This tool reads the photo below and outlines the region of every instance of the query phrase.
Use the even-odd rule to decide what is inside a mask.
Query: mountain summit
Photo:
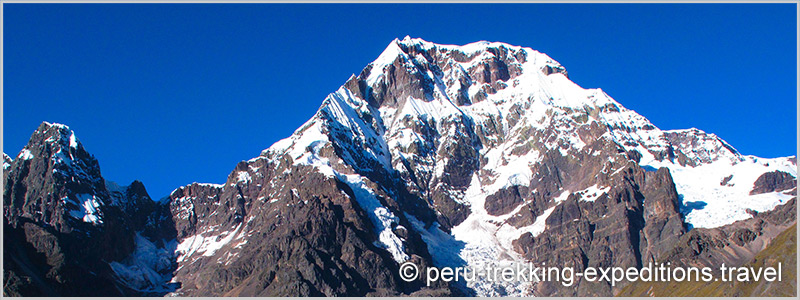
[[[399,275],[399,266],[409,260],[420,266],[473,267],[527,263],[582,269],[592,266],[640,267],[656,261],[699,265],[744,264],[768,244],[769,240],[795,223],[796,157],[767,159],[744,155],[720,138],[697,129],[663,131],[637,113],[624,107],[600,89],[584,89],[569,80],[566,68],[548,56],[532,49],[494,42],[479,42],[461,46],[441,45],[407,37],[392,41],[379,57],[324,100],[317,113],[290,136],[268,147],[258,157],[238,163],[224,184],[192,184],[178,188],[160,202],[149,200],[149,209],[131,214],[143,220],[132,226],[147,233],[133,236],[135,248],[114,259],[112,280],[134,291],[180,295],[256,296],[361,295],[511,295],[612,296],[622,287],[580,280],[567,289],[558,282],[504,282],[484,280],[426,285],[424,277],[407,283]],[[52,186],[63,183],[31,182],[27,173],[19,171],[27,157],[49,155],[29,146],[14,160],[4,159],[6,198],[17,199],[15,185]],[[41,206],[16,204],[3,206],[7,221],[37,213]],[[88,179],[85,193],[100,195],[101,203],[114,203],[108,186]],[[100,207],[81,216],[82,222],[103,227],[111,220]],[[169,263],[154,264],[154,258],[172,260],[172,276],[165,276]],[[85,157],[78,146],[71,157]],[[141,205],[109,206],[133,209]],[[38,225],[50,219],[33,219]]]

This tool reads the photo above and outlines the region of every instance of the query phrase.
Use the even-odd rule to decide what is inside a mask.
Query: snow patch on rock
[[[226,231],[216,234],[213,231],[213,227],[208,229],[202,233],[197,234],[186,238],[177,245],[176,249],[177,261],[180,263],[192,257],[196,254],[200,254],[207,257],[212,256],[219,250],[232,241],[238,235],[240,230],[242,229],[243,223],[239,223],[233,231]],[[197,257],[193,261],[198,259]]]
[[[99,211],[100,207],[100,201],[95,195],[91,194],[76,194],[77,202],[72,202],[79,206],[79,209],[70,210],[69,213],[70,216],[84,222],[90,223],[95,225],[103,223],[102,217]],[[61,201],[72,201],[67,197]]]
[[[23,160],[29,160],[34,158],[34,156],[31,152],[31,151],[26,148],[22,149],[17,158]]]

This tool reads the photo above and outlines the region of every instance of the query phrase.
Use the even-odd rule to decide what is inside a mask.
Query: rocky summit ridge
[[[4,289],[6,295],[211,295],[222,296],[391,295],[462,295],[611,296],[622,287],[581,281],[568,288],[552,282],[502,282],[483,280],[426,286],[424,277],[408,283],[398,276],[399,265],[409,260],[422,267],[528,263],[584,268],[601,266],[640,267],[656,260],[691,264],[745,263],[768,244],[769,240],[796,222],[796,156],[768,159],[742,154],[718,136],[697,129],[661,130],[635,111],[627,109],[600,89],[584,89],[569,80],[567,70],[553,58],[532,49],[494,42],[479,42],[461,46],[436,44],[408,37],[392,41],[379,57],[325,99],[316,114],[290,136],[263,150],[259,156],[237,164],[223,185],[195,183],[178,188],[160,201],[152,201],[140,181],[125,187],[103,180],[98,164],[67,126],[43,122],[16,159],[4,155],[5,276],[11,279]]]

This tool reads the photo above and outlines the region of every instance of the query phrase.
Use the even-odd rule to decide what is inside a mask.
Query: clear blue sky
[[[662,129],[699,128],[719,135],[743,153],[771,158],[796,154],[796,13],[794,4],[592,5],[479,5],[475,4],[379,5],[253,5],[111,4],[102,5],[4,4],[4,80],[3,151],[15,157],[42,120],[70,125],[88,150],[98,158],[105,178],[125,185],[136,178],[144,182],[153,198],[161,198],[178,186],[196,181],[222,183],[237,162],[257,156],[261,150],[291,133],[314,114],[324,98],[379,55],[391,40],[409,35],[444,44],[464,44],[480,40],[499,41],[538,49],[565,65],[573,81],[586,88],[600,87],[626,107],[636,110]]]

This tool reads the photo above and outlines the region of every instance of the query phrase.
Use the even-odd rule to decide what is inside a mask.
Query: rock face
[[[352,295],[394,295],[420,292],[420,282],[407,283],[399,279],[397,255],[424,265],[430,265],[430,256],[417,233],[406,230],[410,226],[405,218],[396,218],[376,235],[376,227],[371,218],[375,211],[365,211],[359,203],[367,200],[359,197],[372,197],[373,205],[381,205],[378,201],[391,203],[386,194],[379,192],[372,196],[362,183],[352,187],[345,181],[316,172],[310,167],[257,159],[239,165],[224,186],[194,184],[177,189],[170,196],[171,207],[178,232],[177,261],[180,265],[174,279],[182,283],[182,288],[174,295],[255,296],[329,296]],[[389,234],[395,235],[397,241],[404,245],[400,253],[386,252],[382,237]],[[449,291],[446,286],[437,286],[424,292],[447,295]]]
[[[774,192],[778,192],[796,188],[797,186],[796,180],[794,176],[786,172],[778,171],[773,171],[771,172],[767,172],[758,177],[755,182],[753,189],[750,193],[752,195]]]
[[[663,260],[704,264],[748,262],[773,232],[797,219],[787,212],[779,225],[774,217],[795,201],[786,190],[795,184],[796,158],[765,159],[741,154],[720,138],[697,129],[662,131],[636,112],[626,109],[601,90],[581,88],[568,79],[566,69],[550,57],[534,50],[501,43],[480,42],[462,46],[439,45],[416,39],[394,40],[377,59],[324,100],[318,112],[292,135],[262,151],[258,157],[238,163],[223,184],[189,184],[154,202],[139,181],[123,188],[102,180],[97,163],[63,125],[43,124],[15,160],[4,155],[4,210],[15,255],[6,271],[14,280],[4,294],[72,294],[62,286],[65,266],[52,272],[54,256],[81,263],[92,259],[50,245],[66,239],[105,244],[86,270],[101,278],[69,287],[84,290],[103,283],[112,290],[92,289],[92,295],[272,296],[467,295],[611,296],[619,292],[620,286],[580,280],[568,288],[557,282],[527,282],[478,280],[449,284],[440,280],[426,287],[424,277],[408,283],[399,277],[399,265],[410,260],[423,269],[428,266],[473,267],[530,263],[582,269],[589,267],[637,267]],[[689,251],[691,245],[724,245],[704,251]],[[729,245],[748,250],[726,257]],[[54,238],[39,233],[37,228],[59,233]],[[71,168],[59,167],[56,161],[68,161]]]
[[[571,194],[562,202],[555,204],[551,213],[545,218],[546,230],[537,236],[529,231],[513,242],[514,250],[530,260],[548,265],[572,267],[579,271],[589,267],[639,267],[660,257],[666,246],[678,240],[686,231],[678,209],[678,196],[667,168],[662,168],[655,172],[649,172],[639,168],[630,166],[609,184],[612,188],[598,197],[586,192]],[[572,287],[565,290],[560,282],[543,282],[534,287],[538,295],[583,296],[591,295],[596,296],[609,295],[612,291],[610,285],[579,281]],[[595,200],[587,201],[592,196]]]

